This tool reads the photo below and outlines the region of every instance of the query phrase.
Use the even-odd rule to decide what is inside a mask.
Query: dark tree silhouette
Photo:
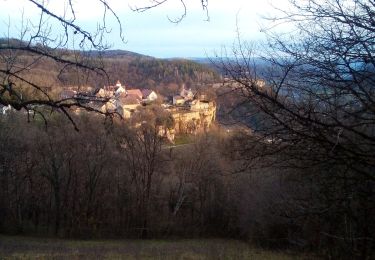
[[[320,241],[325,241],[334,248],[339,249],[336,253],[342,253],[365,259],[370,253],[374,246],[373,224],[369,222],[369,216],[374,216],[375,158],[375,120],[374,99],[375,68],[374,49],[375,24],[374,20],[375,2],[361,0],[343,1],[339,0],[319,1],[290,1],[293,9],[282,13],[282,17],[272,19],[278,23],[290,23],[293,32],[289,34],[279,34],[275,32],[278,27],[268,30],[268,41],[266,45],[260,46],[250,45],[240,41],[234,52],[234,59],[222,59],[221,65],[227,75],[232,87],[231,91],[237,91],[243,100],[236,109],[242,111],[240,121],[253,126],[255,133],[248,144],[241,142],[241,153],[245,161],[245,166],[258,157],[270,164],[269,157],[276,166],[291,168],[298,172],[295,190],[304,187],[289,203],[293,206],[286,217],[295,218],[307,217],[316,224],[314,229]],[[258,122],[254,126],[255,113]]]

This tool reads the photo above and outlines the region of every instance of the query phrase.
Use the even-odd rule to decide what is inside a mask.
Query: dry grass
[[[276,252],[263,250],[254,248],[243,242],[233,240],[213,239],[166,240],[107,240],[103,241],[95,240],[69,240],[49,238],[42,238],[11,236],[0,236],[0,259],[164,259],[268,259],[314,259],[306,256],[295,255],[285,252]]]

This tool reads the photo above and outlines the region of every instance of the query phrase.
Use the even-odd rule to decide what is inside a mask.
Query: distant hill
[[[153,57],[125,50],[106,50],[104,51],[91,51],[90,50],[89,55],[92,55],[94,57],[113,58],[117,59],[128,58],[133,59],[137,58],[152,59],[156,59]]]
[[[175,93],[180,89],[182,85],[196,89],[209,84],[220,81],[220,74],[206,64],[198,63],[194,61],[183,59],[159,59],[149,56],[125,50],[87,51],[81,51],[65,49],[54,49],[40,45],[33,45],[32,47],[47,53],[66,59],[74,61],[78,60],[86,65],[97,66],[106,70],[106,75],[100,74],[86,70],[78,70],[73,66],[66,66],[62,63],[57,62],[53,59],[45,57],[41,59],[36,55],[29,52],[16,50],[12,51],[16,58],[17,67],[28,67],[29,69],[22,72],[28,80],[46,88],[51,89],[58,87],[85,86],[90,86],[94,88],[98,88],[104,85],[114,84],[118,79],[124,84],[134,88],[147,88],[155,90],[165,95]],[[28,43],[15,39],[0,39],[0,50],[8,45],[25,47]],[[9,55],[9,52],[4,52],[4,55]]]
[[[88,51],[81,51],[82,55],[90,56],[91,57],[114,58],[119,59],[124,58],[128,58],[133,59],[137,58],[154,59],[154,57],[149,56],[125,50],[109,50],[101,51],[95,50],[92,50]],[[28,42],[13,38],[0,38],[0,50],[2,46],[3,47],[7,46],[24,47],[28,46],[29,44]],[[38,49],[42,49],[50,51],[60,51],[69,52],[73,53],[73,50],[63,49],[60,48],[54,49],[38,44],[35,45],[31,44],[31,47],[37,47]],[[74,50],[75,53],[78,50]]]
[[[205,64],[211,66],[215,66],[213,65],[218,64],[223,61],[227,63],[236,62],[241,62],[242,60],[240,57],[237,61],[237,59],[229,57],[192,57],[186,59],[192,61],[202,64]],[[256,57],[251,59],[253,63],[254,61],[254,65],[260,66],[264,66],[269,65],[269,61],[268,63],[264,58]]]
[[[212,64],[212,62],[216,62],[214,61],[218,59],[219,58],[211,57],[213,58],[207,57],[191,57],[186,59],[202,64]]]

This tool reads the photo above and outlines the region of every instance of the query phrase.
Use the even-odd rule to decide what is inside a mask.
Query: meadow
[[[271,251],[253,247],[244,242],[235,240],[213,239],[189,239],[167,240],[70,240],[54,238],[46,238],[19,236],[8,236],[0,235],[0,259],[278,259],[282,260],[295,259],[316,259],[312,257],[304,255],[298,255],[286,252]]]

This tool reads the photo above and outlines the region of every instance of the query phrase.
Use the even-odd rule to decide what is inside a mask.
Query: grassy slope
[[[298,255],[291,255],[286,253],[261,250],[249,247],[246,243],[233,240],[211,239],[169,240],[108,240],[104,241],[96,240],[68,240],[48,238],[41,238],[10,236],[6,236],[0,235],[0,259],[102,259],[312,259],[305,256]]]

